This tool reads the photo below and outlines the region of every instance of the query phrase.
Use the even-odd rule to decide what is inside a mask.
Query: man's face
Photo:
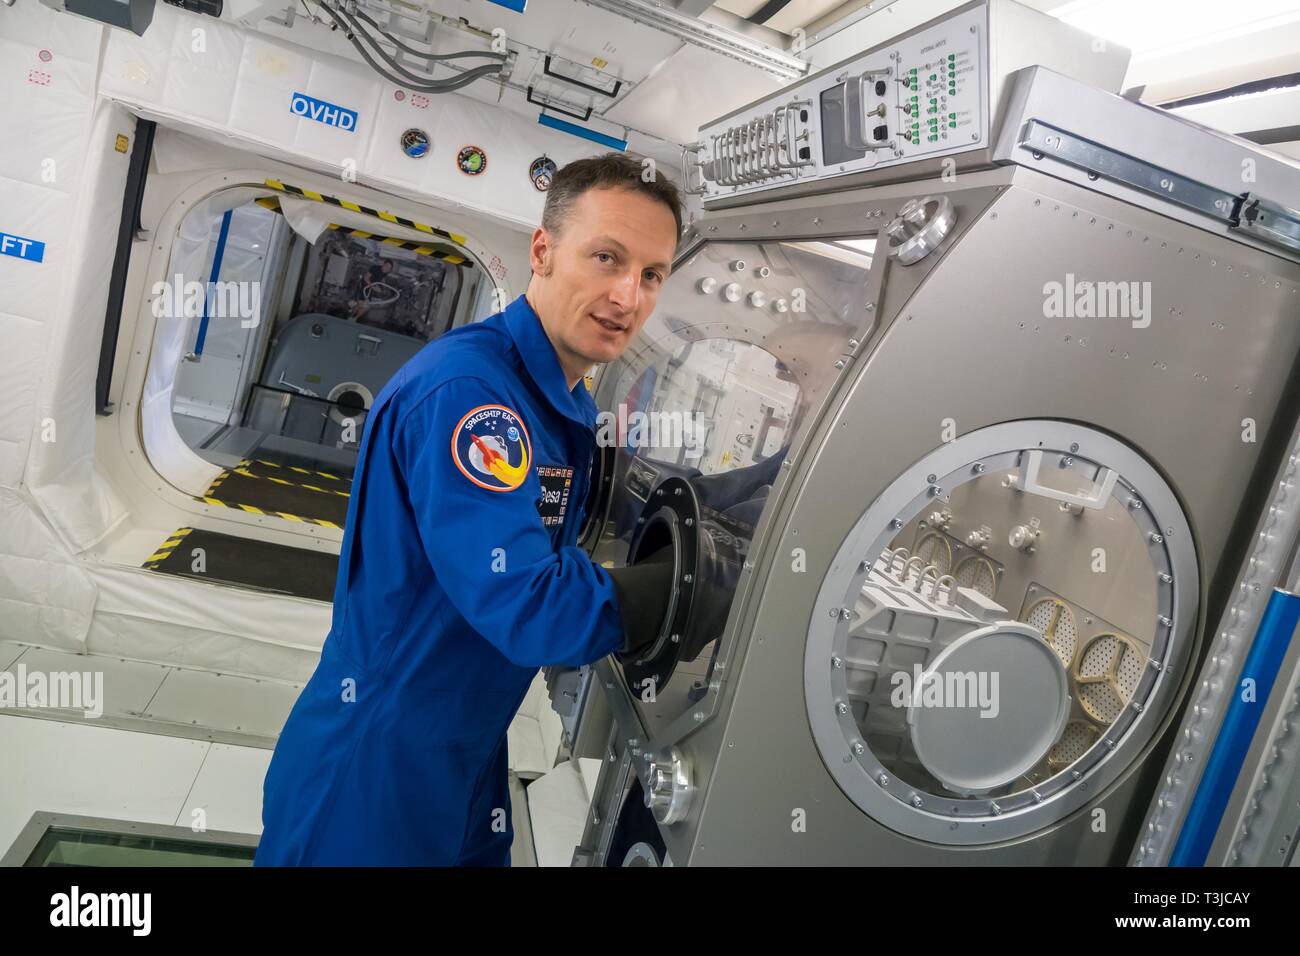
[[[646,195],[620,188],[590,189],[577,198],[559,236],[540,228],[534,233],[531,252],[534,274],[527,293],[567,371],[616,360],[623,352],[650,316],[670,269],[677,238],[675,218],[665,204]]]

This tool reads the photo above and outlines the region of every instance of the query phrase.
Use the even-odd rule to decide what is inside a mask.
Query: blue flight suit
[[[266,774],[258,865],[380,865],[508,864],[512,832],[508,786],[506,731],[540,666],[588,664],[622,648],[624,631],[611,578],[576,545],[595,447],[596,406],[582,382],[570,391],[553,347],[523,294],[499,314],[442,335],[405,364],[378,395],[367,419],[354,478],[339,562],[332,621],[318,665],[287,719]]]

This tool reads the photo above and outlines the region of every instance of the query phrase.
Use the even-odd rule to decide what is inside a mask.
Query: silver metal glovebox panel
[[[1278,407],[1300,351],[1300,325],[1294,323],[1300,268],[1290,262],[1026,168],[961,175],[959,183],[926,182],[775,203],[713,221],[712,240],[798,235],[832,198],[839,216],[862,215],[912,196],[946,193],[961,207],[964,189],[995,192],[992,202],[965,203],[956,235],[914,267],[877,253],[863,295],[880,317],[841,358],[826,410],[782,467],[751,548],[706,692],[691,710],[651,723],[633,715],[631,702],[608,663],[598,668],[614,707],[617,736],[639,735],[632,772],[645,773],[644,755],[663,759],[672,747],[689,769],[696,794],[683,821],[660,828],[670,857],[679,863],[1119,863],[1126,859],[1172,734],[1171,725],[1193,673],[1205,620],[1216,613],[1237,570],[1234,527],[1254,527],[1245,491],[1251,479],[1276,467],[1279,429],[1287,432],[1294,409]],[[1029,418],[1108,437],[1128,471],[1142,471],[1164,514],[1182,509],[1167,550],[1194,580],[1199,605],[1172,615],[1185,660],[1161,675],[1163,696],[1143,719],[1152,736],[1120,757],[1114,777],[1041,826],[1017,833],[988,816],[996,837],[946,841],[940,832],[908,837],[864,812],[829,771],[808,722],[816,701],[805,695],[805,661],[823,615],[824,589],[849,532],[897,479],[944,445],[949,419],[958,438]],[[1131,280],[1144,285],[1150,312],[1138,318],[1047,317],[1046,284]],[[1052,583],[1046,590],[1086,607],[1106,596],[1079,597]],[[1136,630],[1120,602],[1110,625]],[[807,567],[795,572],[789,556],[801,547]],[[791,826],[799,810],[806,814],[806,829]],[[1105,830],[1096,831],[1097,809],[1105,810]],[[1192,541],[1179,541],[1183,515]]]

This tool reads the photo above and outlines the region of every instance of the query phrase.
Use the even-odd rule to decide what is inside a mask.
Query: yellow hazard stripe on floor
[[[213,493],[215,489],[219,487],[222,482],[232,473],[228,470],[223,470],[212,482],[205,491],[205,495],[209,495]]]
[[[239,467],[249,467],[253,462],[276,468],[281,468],[302,474],[318,476],[339,481],[352,481],[349,477],[336,475],[331,473],[302,468],[297,466],[290,466],[269,460],[257,459],[244,459],[239,462]]]
[[[267,475],[258,475],[250,472],[244,468],[234,468],[234,473],[258,480],[264,480],[290,487],[298,487],[322,493],[345,497],[350,497],[350,492],[334,489],[327,489],[316,486]]]
[[[334,522],[326,520],[261,509],[255,506],[223,501],[219,499],[208,497],[200,499],[209,505],[217,505],[243,511],[251,514],[281,518],[286,520],[342,530],[342,526]]]
[[[375,209],[295,186],[273,179],[265,179],[265,185],[275,190],[372,216],[391,223],[400,225],[433,235],[441,236],[463,246],[467,241],[464,235],[451,232],[426,224],[417,222],[388,212]],[[473,265],[469,260],[464,260],[467,265]]]
[[[156,569],[157,565],[167,558],[193,529],[189,527],[183,527],[174,532],[163,542],[159,545],[157,550],[144,561],[142,566],[149,569]]]

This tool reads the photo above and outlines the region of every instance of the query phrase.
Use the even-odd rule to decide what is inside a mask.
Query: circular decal
[[[417,128],[411,128],[404,131],[401,137],[401,146],[404,153],[411,158],[421,158],[427,154],[430,146],[430,141],[427,133]]]
[[[39,51],[38,56],[41,61],[47,63],[52,60],[52,53],[47,49],[43,49]]]
[[[554,161],[544,155],[534,160],[530,166],[529,175],[533,185],[538,191],[545,191],[549,189],[557,169]]]
[[[454,429],[451,441],[452,458],[457,468],[474,484],[492,491],[513,491],[525,482],[531,462],[531,444],[526,428],[517,413],[502,405],[490,404],[476,407],[465,414]]]
[[[468,175],[479,175],[486,169],[487,159],[485,151],[475,145],[466,145],[459,150],[457,157],[457,167],[464,173]]]

